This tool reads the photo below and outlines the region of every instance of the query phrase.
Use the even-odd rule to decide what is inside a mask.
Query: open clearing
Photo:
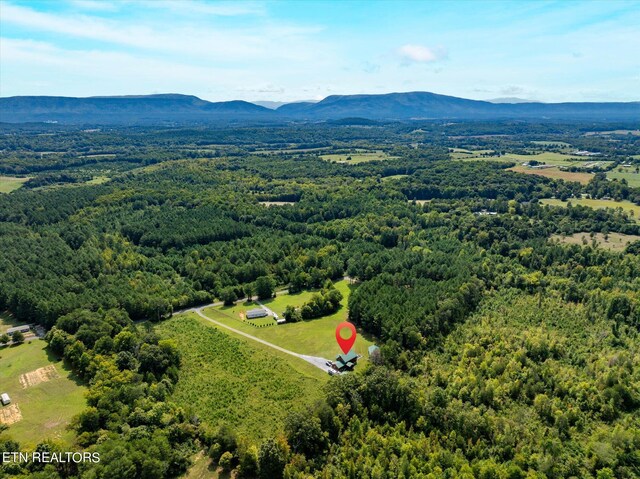
[[[590,207],[595,209],[616,208],[621,208],[628,213],[632,213],[635,219],[640,222],[640,206],[637,205],[629,201],[620,201],[597,199],[590,199],[584,198],[578,199],[574,198],[570,200],[572,205],[580,205]],[[568,202],[556,199],[543,199],[539,201],[544,205],[561,206],[566,207]]]
[[[587,172],[589,168],[597,166],[602,167],[608,166],[612,161],[602,160],[597,157],[587,157],[555,152],[544,152],[528,155],[510,153],[500,156],[492,156],[494,150],[474,150],[476,151],[458,149],[454,149],[450,155],[452,159],[472,160],[477,161],[482,160],[508,162],[514,162],[518,164],[516,167],[521,167],[524,162],[536,161],[550,166],[559,167],[571,167],[584,168]],[[534,169],[527,169],[527,172],[539,172],[542,170]]]
[[[620,129],[618,130],[602,131],[598,131],[586,132],[584,136],[605,135],[627,135],[640,136],[640,130],[624,130]]]
[[[281,430],[283,421],[290,410],[310,404],[321,397],[321,387],[330,376],[304,361],[280,352],[262,344],[215,327],[194,313],[187,313],[176,316],[156,326],[156,330],[162,337],[175,340],[182,355],[181,374],[172,398],[178,404],[196,414],[212,427],[227,423],[246,435],[256,440],[271,436]]]
[[[333,161],[340,163],[356,164],[361,163],[380,160],[390,160],[395,158],[382,151],[375,151],[371,152],[363,151],[356,151],[358,152],[335,154],[329,154],[321,155],[322,160]]]
[[[203,309],[203,313],[210,318],[286,349],[305,355],[322,357],[333,360],[340,351],[335,339],[335,329],[339,323],[348,319],[348,312],[347,307],[349,294],[356,286],[351,284],[346,280],[335,282],[335,286],[343,295],[342,306],[335,314],[316,319],[261,328],[251,326],[249,321],[240,321],[239,314],[242,310],[251,309],[254,305],[236,305],[232,307],[215,307]],[[261,302],[266,306],[281,316],[287,305],[300,306],[311,298],[313,292],[305,291],[291,295],[280,295],[273,299]],[[367,348],[373,343],[371,338],[366,338],[359,332],[353,348],[355,352],[361,355],[356,371],[369,360]]]
[[[568,143],[560,141],[548,141],[544,140],[542,141],[532,141],[531,143],[543,146],[552,146],[567,147],[572,146]]]
[[[0,176],[0,193],[9,193],[21,187],[24,183],[30,179],[26,177],[16,177]]]
[[[406,178],[410,176],[411,175],[403,174],[399,174],[397,175],[392,175],[380,178],[382,179],[382,181],[394,180]]]
[[[260,204],[267,207],[276,206],[280,206],[293,205],[297,204],[295,202],[281,201],[262,201],[258,203]]]
[[[18,346],[0,348],[0,381],[3,391],[9,393],[13,404],[18,405],[22,418],[11,425],[8,431],[9,436],[21,443],[22,447],[31,447],[48,438],[57,440],[72,446],[74,434],[66,429],[72,417],[81,412],[87,406],[84,395],[86,390],[63,363],[46,350],[46,342],[39,340],[34,340]],[[25,388],[21,380],[24,376],[34,379],[33,373],[43,370],[49,371],[51,367],[55,368],[57,377],[53,377],[50,372],[44,374],[48,379],[34,383]],[[41,372],[37,376],[44,376]]]
[[[640,172],[636,172],[636,165],[631,167],[617,167],[606,174],[607,178],[616,179],[620,180],[625,179],[629,185],[629,186],[638,188],[640,185]]]
[[[542,176],[553,179],[559,179],[569,181],[578,182],[582,184],[586,184],[593,178],[594,174],[590,173],[561,171],[558,167],[554,167],[541,169],[535,169],[522,166],[518,166],[507,169],[509,171],[513,171],[519,173]]]
[[[590,245],[594,239],[598,246],[608,250],[619,252],[623,251],[629,243],[640,240],[640,236],[636,235],[629,235],[618,233],[609,233],[606,240],[604,234],[600,233],[595,233],[593,237],[587,232],[579,232],[570,236],[554,235],[549,239],[565,244]]]
[[[8,329],[15,326],[21,324],[10,312],[5,311],[0,313],[0,334],[4,333]]]

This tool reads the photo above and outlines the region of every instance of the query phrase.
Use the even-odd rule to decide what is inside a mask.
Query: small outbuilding
[[[6,333],[11,337],[14,333],[19,332],[24,334],[29,332],[30,330],[30,326],[28,325],[21,325],[13,327],[7,329]]]
[[[255,319],[263,317],[266,317],[268,314],[266,310],[261,308],[257,308],[247,311],[245,314],[246,319],[250,320],[251,319]]]
[[[0,401],[1,401],[3,406],[5,406],[11,403],[11,400],[8,394],[6,393],[2,393],[0,396]]]
[[[368,347],[368,352],[369,356],[371,356],[377,352],[381,351],[380,350],[380,348],[376,345],[372,345]]]

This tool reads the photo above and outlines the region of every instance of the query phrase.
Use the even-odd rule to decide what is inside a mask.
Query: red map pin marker
[[[342,322],[337,326],[336,331],[336,339],[340,347],[344,354],[348,353],[352,347],[356,339],[356,329],[354,325],[348,322]],[[350,337],[346,339],[341,337],[340,332],[344,329],[349,329],[352,333]]]

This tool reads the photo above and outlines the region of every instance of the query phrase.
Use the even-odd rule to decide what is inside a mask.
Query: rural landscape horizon
[[[435,0],[430,1],[0,0],[0,479],[640,479],[640,55],[640,1]]]

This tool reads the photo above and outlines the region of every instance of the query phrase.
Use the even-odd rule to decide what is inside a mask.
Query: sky
[[[235,99],[285,101],[318,100],[333,94],[381,93],[411,91],[424,91],[475,99],[514,97],[547,102],[576,101],[640,101],[640,1],[525,1],[418,1],[264,1],[113,0],[58,0],[38,1],[0,0],[0,96],[31,95],[87,96],[169,93],[191,94],[210,101],[223,101]]]

